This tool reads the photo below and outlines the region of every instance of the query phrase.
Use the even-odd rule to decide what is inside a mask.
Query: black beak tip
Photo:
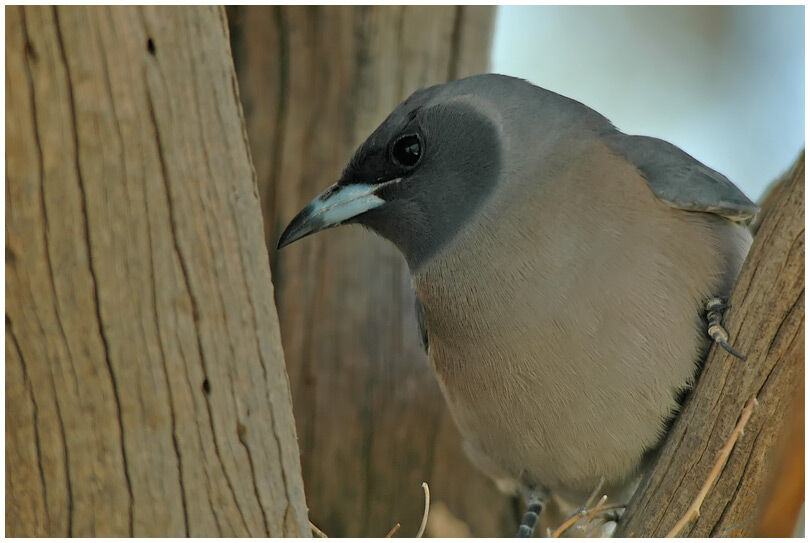
[[[281,235],[277,243],[277,251],[289,245],[300,238],[294,235],[294,228],[290,228],[294,225],[290,223]]]
[[[277,245],[277,251],[303,238],[320,230],[320,228],[317,221],[313,221],[311,217],[311,206],[307,206],[289,223],[279,238]]]
[[[286,231],[282,234],[278,240],[277,244],[276,249],[279,250],[285,247],[288,243],[287,236],[286,237],[287,231],[285,230]]]

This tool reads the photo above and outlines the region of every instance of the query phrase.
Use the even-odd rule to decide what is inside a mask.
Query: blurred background
[[[499,6],[496,11],[492,53],[492,71],[517,76],[585,103],[610,119],[621,131],[658,137],[674,143],[709,166],[726,175],[752,199],[758,200],[769,181],[780,175],[804,147],[804,6],[565,6]]]
[[[490,70],[516,76],[586,103],[612,120],[623,131],[665,138],[729,177],[754,199],[795,161],[804,143],[804,7],[555,7],[383,6],[289,7],[231,7],[228,12],[234,58],[262,205],[286,363],[291,384],[310,519],[330,536],[384,536],[396,521],[403,525],[398,535],[412,536],[421,522],[423,502],[421,481],[429,481],[433,496],[428,536],[496,536],[514,533],[522,509],[518,500],[504,496],[469,464],[418,339],[413,310],[414,301],[404,260],[388,243],[357,228],[334,229],[277,252],[274,247],[282,229],[301,207],[336,179],[352,152],[401,100],[420,87]]]

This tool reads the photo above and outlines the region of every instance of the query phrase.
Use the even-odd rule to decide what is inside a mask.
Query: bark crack
[[[714,531],[723,521],[729,507],[734,503],[743,483],[746,480],[744,476],[748,469],[750,463],[753,457],[757,442],[762,431],[762,425],[757,432],[747,456],[747,458],[737,484],[731,496],[726,503],[721,513],[710,532],[710,537],[719,537]],[[746,522],[744,522],[733,526],[726,530],[720,537],[727,537],[728,532],[741,526]],[[697,523],[696,522],[689,531],[690,535]],[[739,442],[734,446],[739,448]],[[731,458],[729,456],[726,467]],[[751,520],[750,515],[746,521]]]
[[[185,536],[189,538],[189,515],[186,498],[186,492],[184,484],[182,458],[178,441],[176,423],[176,418],[174,410],[174,400],[163,342],[160,332],[161,328],[157,300],[157,276],[155,272],[153,253],[153,244],[152,240],[150,215],[148,207],[144,205],[144,211],[147,221],[147,241],[149,246],[150,286],[152,298],[153,317],[155,321],[156,332],[169,402],[172,442],[177,462],[178,474],[178,480],[181,492],[181,501],[184,517],[184,528]],[[146,185],[144,180],[144,193],[146,194]]]
[[[246,442],[246,428],[241,422],[237,421],[237,436],[239,441],[246,453],[251,474],[251,479],[255,498],[261,512],[267,536],[271,537],[267,516],[263,508],[256,479],[253,460],[250,450]]]
[[[198,120],[203,118],[200,108],[200,98],[195,63],[192,59],[189,64],[194,84],[192,85],[194,96],[194,103]],[[203,137],[199,146],[203,154],[203,162],[206,172],[210,178],[215,179],[208,150],[206,137]],[[215,247],[214,238],[211,227],[209,223],[206,203],[204,198],[200,197],[200,206],[205,216],[205,229],[210,247]],[[224,282],[220,276],[219,268],[215,265],[213,271],[217,278],[215,290],[222,312],[226,312],[226,305],[222,295],[222,291],[220,287]],[[239,410],[237,403],[238,394],[234,387],[232,371],[227,371],[229,385],[234,413],[238,414]],[[237,360],[233,339],[233,334],[228,333],[228,345],[231,360]],[[219,234],[219,241],[224,246],[222,238],[222,229],[215,226],[212,230]],[[261,501],[257,503],[263,517],[264,517]],[[251,532],[243,515],[246,529]],[[198,189],[197,194],[202,196],[202,191]],[[237,508],[242,512],[237,501]],[[234,499],[236,502],[237,498],[234,492]],[[222,464],[223,470],[227,468]],[[199,130],[204,131],[203,126]]]
[[[803,287],[791,305],[791,307],[785,311],[777,326],[776,331],[773,335],[766,351],[766,355],[770,355],[774,344],[780,336],[783,328],[786,324],[788,320],[792,315],[798,304],[803,301],[805,289]]]
[[[101,305],[97,278],[93,263],[93,254],[87,205],[87,196],[80,161],[79,141],[75,100],[73,93],[73,86],[57,8],[53,7],[55,27],[61,57],[66,73],[71,122],[71,126],[74,148],[74,164],[81,196],[81,209],[84,222],[84,234],[87,247],[87,261],[93,287],[93,293],[98,330],[103,347],[104,357],[111,383],[115,403],[117,420],[120,430],[120,444],[122,461],[129,499],[129,535],[134,537],[134,499],[125,446],[125,432],[122,415],[119,390],[110,356],[109,345],[102,318]]]
[[[276,444],[279,460],[281,476],[289,508],[293,502],[290,495],[286,475],[286,468],[281,446],[281,439],[278,434],[273,413],[275,409],[270,393],[265,358],[256,338],[254,338],[254,344],[257,356],[262,373],[266,399],[271,415],[273,430],[273,437]],[[253,328],[257,333],[257,338],[259,331],[255,305],[251,297],[249,285],[245,272],[244,254],[240,236],[237,235],[236,239],[238,247],[239,265],[244,288],[247,294],[246,298],[251,311],[251,317]],[[246,445],[242,440],[242,436],[239,437],[248,455],[249,463],[258,505],[263,517],[268,537],[271,536],[267,517],[262,502],[259,497],[252,460]],[[229,206],[233,222],[237,225],[237,217],[233,206]]]
[[[149,109],[151,122],[155,136],[159,162],[162,172],[164,189],[169,209],[170,228],[174,228],[171,206],[168,190],[166,186],[168,175],[163,157],[162,143],[159,136],[151,94],[146,86],[144,90]],[[206,493],[206,499],[212,517],[216,526],[218,535],[222,536],[223,532],[217,512],[212,503],[211,480],[207,463],[204,466]],[[182,373],[189,391],[194,391],[194,386],[190,383],[188,361],[185,355],[181,352],[185,369]],[[201,451],[205,450],[200,425],[196,425],[197,443]],[[147,34],[150,34],[146,19],[143,10],[139,10],[140,17]],[[181,274],[183,270],[180,255],[176,240],[174,238],[174,252],[181,266]],[[201,369],[207,382],[207,377],[202,359],[201,360]],[[186,279],[185,286],[191,300],[188,283]],[[163,74],[159,70],[159,75],[164,82]],[[151,245],[151,220],[149,224]],[[207,411],[210,422],[210,407]],[[198,338],[197,347],[201,349]],[[182,343],[178,337],[178,341],[182,347]],[[157,286],[153,280],[152,286]],[[146,73],[143,80],[147,80]],[[147,214],[147,220],[151,217]],[[181,487],[185,494],[185,489]],[[190,526],[186,528],[190,531]]]
[[[18,355],[22,370],[24,384],[31,402],[34,429],[35,447],[37,459],[38,472],[41,480],[46,521],[47,525],[46,533],[50,533],[51,525],[50,512],[47,487],[45,473],[43,463],[43,456],[39,431],[39,411],[34,392],[33,384],[28,374],[26,361],[17,338],[14,332],[12,322],[7,313],[6,316],[7,334],[11,339],[14,347]]]
[[[676,490],[682,487],[682,485],[687,475],[691,474],[697,465],[702,461],[703,457],[708,449],[716,426],[717,419],[715,419],[712,424],[712,428],[708,435],[703,448],[697,458],[688,469],[684,470],[680,479],[669,497],[665,506],[660,509],[663,511],[668,511],[670,506],[674,501]],[[665,515],[662,515],[656,525],[653,533],[658,532]],[[722,391],[725,387],[725,380],[722,388],[719,396],[722,396]],[[691,481],[697,484],[699,489],[700,481]],[[708,468],[711,469],[711,463]]]
[[[45,202],[43,153],[40,139],[35,90],[30,62],[30,58],[26,57],[25,65],[31,103],[33,131],[37,153],[40,204],[43,218],[43,239],[44,251],[48,269],[48,277],[54,302],[53,310],[59,331],[68,356],[68,364],[74,379],[74,388],[78,381],[72,361],[72,356],[61,319],[61,315],[59,311],[57,293],[54,278],[54,269],[50,254],[50,246],[48,236],[49,226],[47,208]],[[51,380],[60,427],[60,433],[64,449],[66,485],[68,492],[68,536],[72,537],[72,526],[74,506],[74,502],[71,484],[65,431],[52,374],[49,372]],[[22,29],[27,48],[32,48],[28,31],[24,7],[20,7]],[[38,316],[38,323],[44,338],[44,331]]]
[[[165,160],[162,139],[159,131],[151,94],[147,88],[147,96],[150,118],[154,131],[166,199],[169,210],[170,226],[173,244],[180,266],[185,287],[192,305],[192,315],[196,330],[195,336],[203,374],[208,379],[206,359],[200,335],[200,318],[198,304],[191,287],[188,269],[180,247],[176,224],[177,220],[169,187],[168,169]],[[242,520],[246,533],[250,533],[246,520],[237,500],[236,493],[225,466],[220,452],[213,417],[210,401],[206,395],[205,401],[215,454],[222,470],[224,478],[228,487],[236,508]]]
[[[258,341],[255,337],[253,342],[265,385],[265,394],[267,402],[273,421],[273,436],[278,454],[280,471],[288,509],[292,506],[293,500],[290,494],[286,474],[286,469],[282,447],[275,420],[275,408],[268,385],[268,377],[265,358]],[[239,266],[244,287],[247,294],[246,300],[251,310],[251,318],[253,329],[258,333],[262,332],[258,329],[258,318],[255,305],[250,295],[251,291],[245,270],[244,250],[241,237],[237,234],[236,241],[238,246]],[[271,535],[265,511],[257,490],[256,497],[265,522],[268,536]],[[252,167],[247,139],[245,138],[243,143],[247,149],[247,157],[250,164],[253,178],[255,185],[256,179],[255,172]],[[233,205],[228,205],[234,225],[238,225],[238,218]],[[256,484],[252,461],[249,458],[254,485]],[[204,152],[207,162],[208,158],[207,150],[204,146]],[[234,94],[234,99],[238,101],[238,94]],[[230,151],[230,140],[226,140]],[[220,122],[222,125],[222,119],[220,115]]]

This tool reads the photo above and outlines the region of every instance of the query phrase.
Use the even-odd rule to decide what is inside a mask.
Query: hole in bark
[[[206,377],[203,382],[202,384],[202,388],[205,394],[210,394],[211,389],[209,381]]]
[[[243,442],[245,441],[246,433],[246,428],[242,423],[237,421],[237,430],[238,438]]]
[[[38,56],[34,48],[32,43],[30,41],[26,41],[25,46],[25,51],[29,58],[33,61],[37,61],[38,57]]]
[[[156,50],[154,42],[152,38],[150,36],[147,41],[147,48],[148,52],[152,55],[155,55]]]

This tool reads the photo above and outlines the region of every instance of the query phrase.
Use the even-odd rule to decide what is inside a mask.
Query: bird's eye
[[[392,150],[392,156],[394,161],[400,165],[407,167],[413,167],[418,163],[421,157],[422,151],[420,140],[417,135],[406,135],[399,138],[394,144]]]

